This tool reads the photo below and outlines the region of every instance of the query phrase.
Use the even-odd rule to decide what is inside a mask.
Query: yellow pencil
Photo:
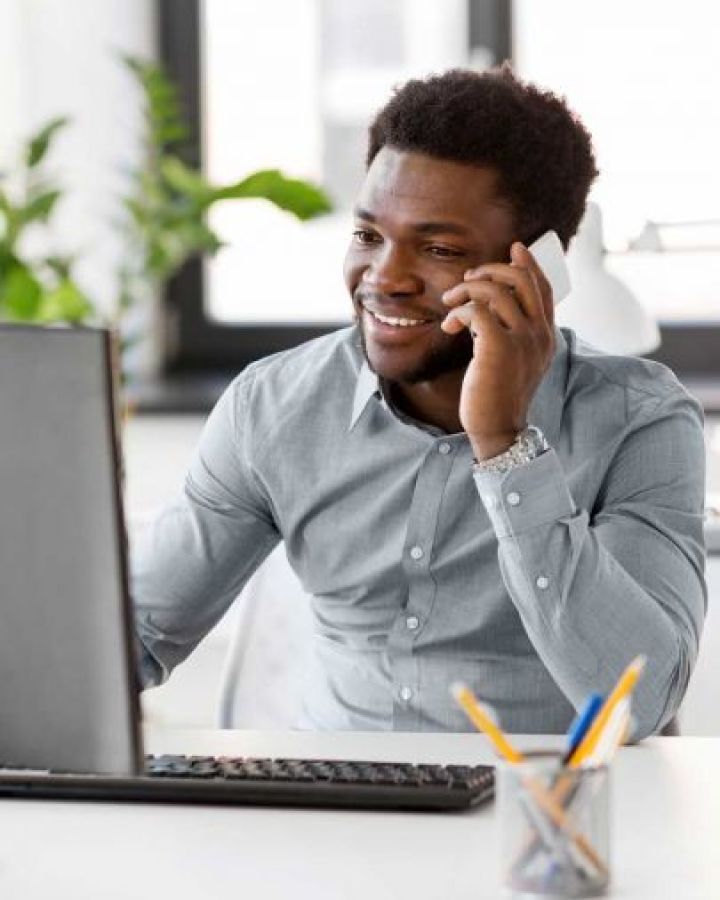
[[[470,689],[458,681],[451,686],[452,695],[478,730],[486,734],[499,754],[510,763],[519,763],[525,758],[522,753],[515,749],[503,733],[481,706]]]
[[[624,671],[584,738],[571,757],[568,764],[572,768],[581,765],[594,750],[602,734],[613,711],[619,702],[629,695],[634,688],[646,664],[646,657],[641,655],[635,658]]]

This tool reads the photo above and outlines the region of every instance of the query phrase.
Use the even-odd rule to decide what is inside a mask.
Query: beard
[[[423,358],[418,361],[415,366],[402,373],[394,373],[391,381],[414,384],[431,381],[441,376],[458,371],[465,371],[472,359],[474,346],[472,337],[467,329],[455,335],[446,335],[443,341],[430,348]],[[381,378],[386,378],[386,374],[375,368],[368,353],[361,315],[358,322],[362,351],[371,370]]]

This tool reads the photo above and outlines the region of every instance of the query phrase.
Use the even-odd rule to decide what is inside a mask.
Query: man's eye
[[[366,229],[357,229],[353,231],[353,237],[359,244],[368,245],[377,241],[378,237],[375,233]]]
[[[452,259],[464,256],[464,251],[454,248],[436,245],[428,246],[428,252],[432,255],[441,258],[447,258]]]

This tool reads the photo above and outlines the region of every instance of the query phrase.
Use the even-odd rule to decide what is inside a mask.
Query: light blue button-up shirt
[[[649,361],[603,355],[577,342],[572,332],[557,330],[557,354],[534,398],[528,420],[543,431],[552,449],[504,475],[473,475],[471,447],[465,433],[447,434],[393,410],[363,359],[356,329],[351,327],[255,363],[234,380],[210,415],[181,494],[160,516],[134,563],[134,588],[145,685],[161,682],[221,617],[256,568],[280,540],[311,601],[314,626],[314,671],[305,695],[302,726],[329,729],[467,730],[470,726],[449,696],[449,684],[462,679],[495,711],[503,728],[516,733],[563,731],[590,691],[607,692],[631,658],[643,652],[649,660],[633,704],[640,736],[658,729],[676,712],[695,662],[706,605],[702,519],[704,495],[704,448],[701,411],[666,368]]]

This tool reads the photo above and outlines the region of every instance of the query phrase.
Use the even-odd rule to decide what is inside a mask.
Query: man
[[[552,228],[566,247],[577,227],[596,171],[589,135],[560,99],[519,81],[506,68],[483,74],[457,71],[404,85],[371,125],[367,168],[344,270],[357,325],[251,365],[233,382],[210,415],[181,497],[161,516],[134,569],[145,684],[158,683],[186,656],[226,610],[252,573],[280,539],[312,603],[318,678],[306,697],[303,726],[332,729],[465,730],[468,725],[448,696],[452,681],[464,680],[491,706],[509,732],[563,731],[590,691],[607,692],[630,659],[643,652],[649,659],[633,705],[639,737],[660,729],[678,709],[696,658],[705,605],[702,534],[704,448],[700,412],[669,371],[656,363],[601,355],[554,326],[551,288],[526,246]],[[292,271],[276,275],[278,290],[292,291]]]

